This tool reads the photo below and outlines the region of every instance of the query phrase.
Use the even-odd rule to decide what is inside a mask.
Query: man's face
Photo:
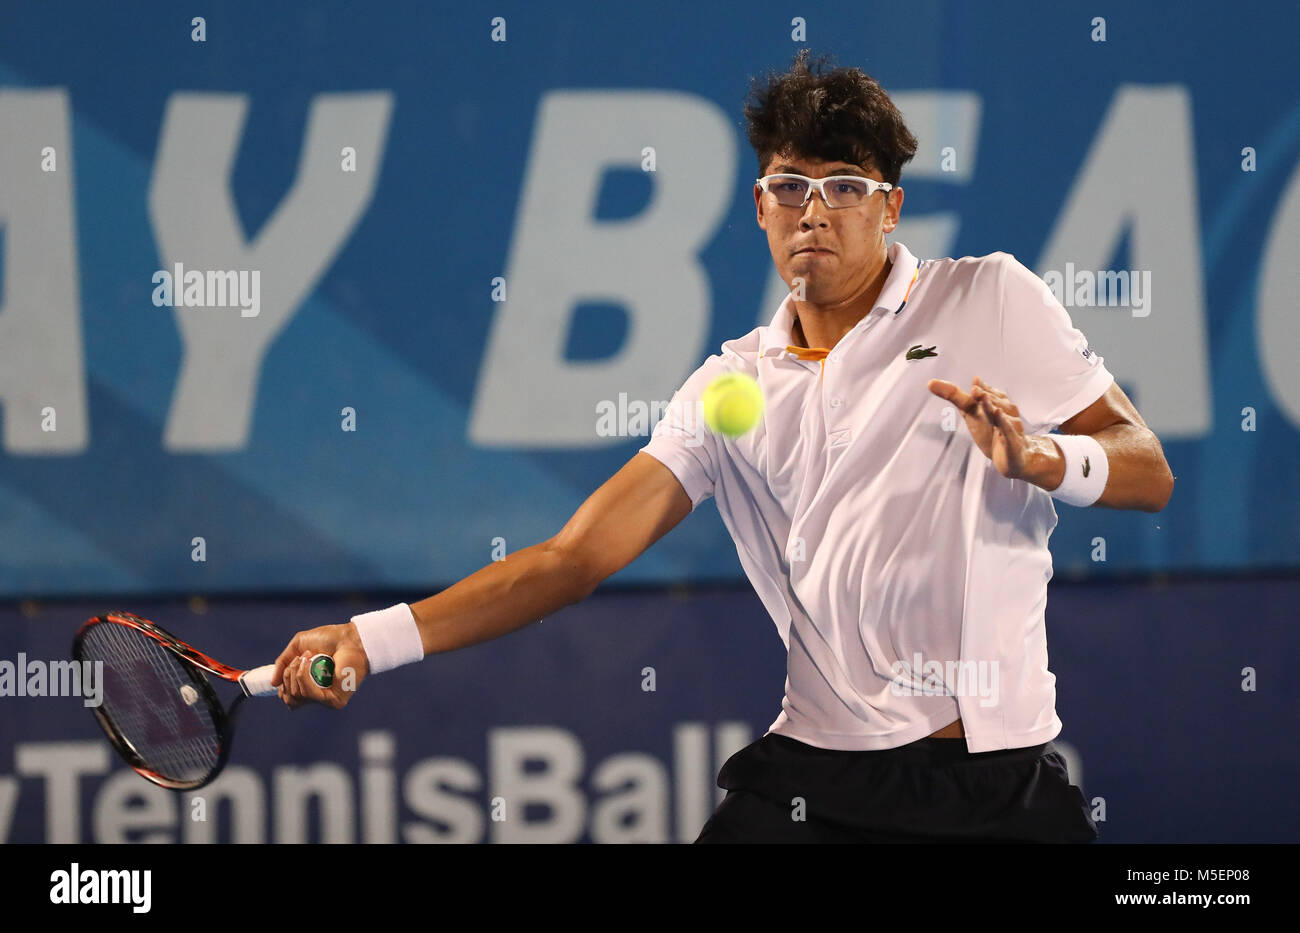
[[[832,304],[849,301],[866,290],[887,261],[885,235],[896,228],[903,200],[901,187],[885,192],[876,191],[855,207],[829,208],[818,192],[801,208],[779,205],[774,197],[755,185],[754,192],[759,227],[766,232],[773,260],[782,279],[794,292],[797,278],[802,280],[805,301],[815,304]],[[854,175],[884,181],[876,168],[867,169],[845,162],[826,162],[801,158],[792,152],[775,155],[764,171],[764,175],[788,173],[820,178],[838,175]]]

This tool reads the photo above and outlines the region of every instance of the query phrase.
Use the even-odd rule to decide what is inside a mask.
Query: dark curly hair
[[[885,181],[898,185],[903,165],[914,157],[918,143],[881,85],[858,68],[842,67],[818,74],[831,56],[822,56],[810,62],[810,49],[801,49],[788,73],[768,72],[765,85],[754,79],[744,110],[748,126],[748,138],[758,157],[760,177],[773,157],[785,151],[820,161],[844,161],[866,169],[877,168]]]

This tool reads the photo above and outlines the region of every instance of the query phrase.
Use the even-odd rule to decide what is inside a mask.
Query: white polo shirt
[[[1045,637],[1046,588],[1053,569],[1047,541],[1058,520],[1050,494],[1026,481],[1006,479],[976,446],[959,412],[926,388],[929,378],[945,378],[968,391],[976,375],[1017,404],[1027,435],[1051,431],[1101,397],[1114,379],[1044,283],[1008,253],[919,262],[897,241],[887,251],[893,266],[875,307],[821,360],[790,351],[793,306],[787,296],[770,324],[724,344],[680,387],[643,450],[667,465],[696,506],[713,495],[745,572],[774,621],[789,654],[783,710],[768,730],[818,747],[853,750],[887,749],[922,738],[961,717],[971,753],[1045,743],[1061,731]],[[764,418],[750,433],[731,440],[700,427],[698,400],[707,383],[725,371],[744,371],[758,380],[766,400]]]

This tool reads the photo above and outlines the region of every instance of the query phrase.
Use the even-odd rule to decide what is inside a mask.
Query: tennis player
[[[298,633],[276,663],[283,701],[345,704],[352,693],[318,688],[305,674],[304,658],[323,650],[363,676],[505,634],[584,598],[712,495],[747,574],[789,650],[783,708],[765,735],[727,760],[718,778],[727,794],[701,832],[698,842],[1088,842],[1097,837],[1096,824],[1052,740],[1061,732],[1043,625],[1057,501],[1073,507],[1163,510],[1174,486],[1160,443],[1048,288],[1010,254],[919,260],[900,242],[887,243],[904,206],[899,174],[918,144],[880,84],[856,68],[811,68],[805,49],[789,71],[756,84],[745,112],[760,171],[752,196],[778,272],[791,290],[768,325],[725,343],[680,386],[648,444],[586,501],[555,537],[487,566],[430,599],[355,616],[350,623]],[[734,440],[702,429],[696,415],[702,390],[718,375],[736,370],[757,378],[767,402],[760,426]]]

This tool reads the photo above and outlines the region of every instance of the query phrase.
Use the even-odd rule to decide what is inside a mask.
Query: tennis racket
[[[193,790],[209,784],[226,765],[233,737],[236,714],[244,698],[277,696],[278,690],[270,684],[275,664],[244,670],[225,665],[175,637],[152,622],[125,611],[114,611],[89,619],[76,634],[71,651],[76,662],[103,662],[103,703],[93,711],[113,747],[132,768],[149,781],[173,790]],[[309,669],[313,680],[324,688],[333,684],[333,659],[320,653],[311,659]],[[239,684],[242,693],[227,707],[223,706],[204,672]]]

